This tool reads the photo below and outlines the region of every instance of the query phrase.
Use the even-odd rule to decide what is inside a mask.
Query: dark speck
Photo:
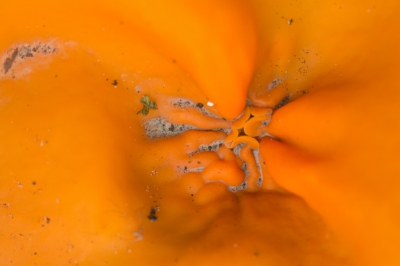
[[[4,68],[6,74],[8,71],[11,67],[14,61],[18,54],[18,48],[16,48],[11,56],[11,58],[7,58],[4,64]]]
[[[150,214],[149,213],[148,218],[151,222],[155,222],[157,220],[156,211],[155,207],[151,207]]]
[[[113,80],[112,84],[113,86],[117,86],[118,84],[117,80]]]
[[[196,106],[198,108],[203,108],[204,105],[201,103],[197,103]]]
[[[288,95],[284,97],[273,109],[276,110],[282,107],[288,103],[290,99],[290,96]]]
[[[33,180],[32,185],[36,185],[36,182],[34,181]]]

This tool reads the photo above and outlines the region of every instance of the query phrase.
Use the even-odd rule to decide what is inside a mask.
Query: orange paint
[[[0,9],[8,11],[2,16],[0,50],[0,221],[0,265],[202,265],[206,264],[259,265],[399,265],[397,248],[400,236],[398,210],[398,177],[400,173],[396,157],[400,148],[398,106],[400,100],[398,74],[400,60],[397,12],[400,8],[395,0],[382,4],[371,1],[324,2],[258,1],[144,1],[60,2],[42,0],[34,3],[5,1],[0,4]],[[144,94],[158,105],[145,116],[138,114]]]

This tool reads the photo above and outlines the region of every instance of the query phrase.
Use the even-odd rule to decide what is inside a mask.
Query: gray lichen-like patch
[[[183,109],[188,108],[194,108],[199,110],[203,115],[215,118],[221,119],[222,118],[210,112],[204,108],[204,104],[200,103],[194,103],[194,102],[187,99],[176,99],[172,101],[171,104],[175,107]]]
[[[173,124],[164,119],[164,118],[159,117],[150,120],[145,123],[146,135],[150,138],[152,139],[169,137],[178,135],[189,130],[193,130],[197,129],[194,126],[181,124]]]
[[[243,165],[241,170],[245,173],[245,178],[243,182],[240,185],[236,186],[228,186],[228,189],[233,192],[236,192],[242,190],[246,190],[247,188],[247,181],[250,174],[246,161],[245,162],[244,160]],[[252,150],[253,157],[254,157],[257,168],[259,175],[257,182],[257,186],[261,186],[263,181],[263,176],[259,158],[259,150]],[[241,149],[246,145],[243,143],[238,143],[240,144],[236,145],[233,151],[236,156],[241,157],[240,154]]]
[[[40,41],[31,43],[21,44],[18,43],[13,45],[9,50],[1,54],[0,55],[0,79],[4,76],[8,76],[14,78],[18,77],[25,74],[29,73],[32,66],[42,65],[48,63],[50,59],[44,60],[45,57],[50,58],[49,54],[50,55],[57,53],[62,50],[62,46],[54,39],[52,39],[47,42],[40,42]],[[24,65],[27,59],[30,59],[35,57],[36,61],[30,61],[29,65]],[[19,67],[22,65],[26,66],[23,68]]]
[[[14,49],[10,57],[7,57],[3,65],[4,73],[6,74],[11,68],[14,62],[17,58],[19,59],[23,59],[31,57],[35,57],[33,56],[38,53],[47,54],[53,53],[57,50],[56,49],[55,47],[49,44],[45,44],[38,42],[40,43],[30,44],[24,44],[19,46]]]
[[[200,147],[194,151],[190,153],[190,157],[197,153],[211,151],[215,152],[216,151],[223,145],[224,141],[225,140],[219,140],[221,141],[216,141],[209,144],[204,144],[200,145]]]
[[[273,109],[274,111],[282,107],[288,103],[289,103],[291,96],[292,95],[286,95]]]
[[[245,143],[241,143],[237,144],[233,149],[233,153],[234,151],[235,156],[240,156],[240,152],[241,150],[245,145]]]
[[[263,176],[260,162],[259,157],[259,150],[252,150],[253,155],[256,162],[257,168],[260,175],[257,183],[258,186],[262,186],[261,185],[263,181]]]
[[[190,125],[182,124],[174,124],[169,122],[163,118],[160,117],[149,120],[145,124],[146,135],[151,139],[170,137],[178,135],[183,133],[189,130],[194,130],[204,132],[223,132],[228,133],[229,131],[225,129],[204,130]]]

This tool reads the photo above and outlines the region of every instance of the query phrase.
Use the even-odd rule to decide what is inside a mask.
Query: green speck
[[[141,99],[141,103],[143,104],[143,108],[136,114],[142,114],[144,116],[148,115],[150,109],[157,109],[157,104],[153,101],[146,95],[144,95]]]

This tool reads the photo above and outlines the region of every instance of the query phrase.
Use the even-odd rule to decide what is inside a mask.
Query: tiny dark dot
[[[33,180],[32,185],[36,185],[36,182],[34,181]]]
[[[148,218],[151,222],[155,222],[157,220],[156,211],[155,207],[151,207],[150,214],[149,213]]]
[[[113,86],[117,86],[118,84],[117,80],[113,80],[112,84]]]

